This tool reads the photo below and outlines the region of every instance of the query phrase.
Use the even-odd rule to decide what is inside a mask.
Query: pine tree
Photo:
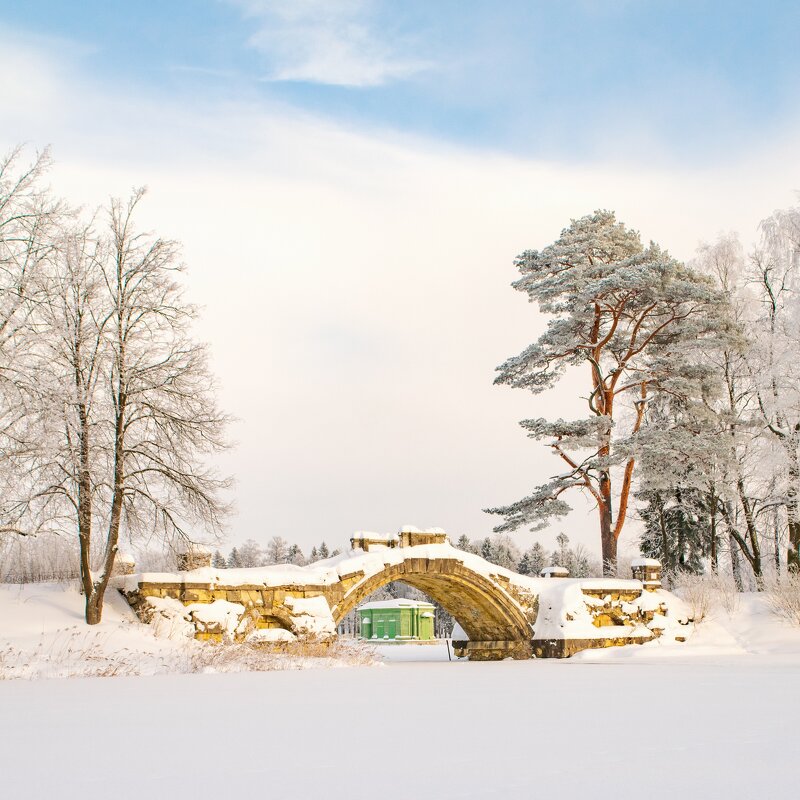
[[[491,540],[487,535],[481,544],[480,549],[480,555],[487,561],[494,563],[494,547]]]
[[[297,544],[292,544],[289,548],[286,562],[300,566],[304,565],[306,562],[304,557],[302,551]]]
[[[329,558],[330,556],[328,548],[325,542],[323,541],[320,546],[318,552],[319,559],[322,560]]]
[[[465,552],[474,552],[474,548],[470,540],[466,535],[462,534],[459,538],[456,544],[456,548]]]
[[[520,574],[538,576],[541,571],[548,563],[548,554],[541,544],[537,541],[526,551],[519,562],[517,570]]]
[[[644,556],[660,559],[664,569],[670,572],[682,571],[700,574],[704,571],[702,558],[707,554],[710,542],[708,538],[709,524],[708,494],[696,488],[675,486],[670,492],[650,491],[641,494],[648,504],[638,512],[646,525],[640,539],[640,549]]]
[[[316,546],[313,546],[310,552],[309,556],[308,563],[313,563],[319,560],[318,552]]]
[[[228,557],[227,564],[228,568],[242,568],[243,565],[237,548],[233,547]]]
[[[617,222],[612,212],[599,211],[572,222],[555,243],[540,251],[526,251],[515,261],[522,277],[512,285],[538,304],[540,312],[552,317],[544,334],[523,352],[501,364],[496,382],[540,394],[554,386],[569,367],[585,367],[589,385],[587,396],[589,417],[575,421],[534,419],[521,422],[531,438],[544,440],[569,469],[515,504],[486,510],[506,518],[496,531],[511,531],[527,524],[538,530],[551,518],[566,515],[571,509],[562,496],[572,490],[588,494],[596,503],[605,573],[614,573],[618,541],[626,519],[636,460],[635,444],[650,400],[662,393],[682,396],[699,393],[704,373],[694,355],[699,347],[714,345],[728,330],[725,298],[710,279],[676,261],[654,243],[644,248],[637,233]]]
[[[551,555],[551,566],[560,566],[569,569],[569,564],[572,559],[569,547],[569,537],[561,531],[556,538],[557,548]]]
[[[214,568],[223,569],[227,567],[227,562],[225,558],[218,549],[213,553],[212,561],[212,565]]]

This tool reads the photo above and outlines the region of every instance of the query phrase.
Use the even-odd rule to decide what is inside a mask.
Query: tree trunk
[[[718,573],[718,568],[717,535],[716,531],[717,501],[715,491],[712,489],[710,493],[710,549],[711,569],[713,573]]]
[[[740,592],[744,591],[743,581],[741,571],[741,564],[739,556],[739,546],[732,534],[729,534],[729,549],[730,553],[732,574],[737,591]]]
[[[788,450],[789,462],[787,481],[787,506],[788,528],[787,571],[794,572],[800,571],[800,500],[798,496],[798,485],[800,485],[800,464],[798,458],[795,437],[792,437]]]
[[[600,517],[601,541],[603,568],[603,576],[615,576],[617,567],[617,539],[614,533],[613,526],[613,520],[609,496],[608,501],[603,503],[599,508]],[[603,485],[601,481],[601,492]],[[610,483],[609,485],[609,494],[610,496]]]
[[[105,585],[99,587],[89,595],[86,596],[85,609],[85,617],[87,625],[94,625],[100,623],[102,616],[103,602],[105,590]]]
[[[751,565],[756,582],[756,586],[759,591],[763,590],[763,576],[760,546],[751,503],[746,494],[743,480],[740,476],[737,481],[737,487],[750,545],[750,553],[744,548],[744,553]]]
[[[667,528],[664,513],[664,504],[659,494],[657,499],[659,510],[659,518],[662,542],[662,563],[664,570],[670,571],[672,566],[669,550],[669,545]]]

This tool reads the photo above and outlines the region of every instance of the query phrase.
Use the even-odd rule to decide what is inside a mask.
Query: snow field
[[[243,797],[407,800],[521,798],[551,794],[565,800],[592,798],[784,799],[796,797],[796,720],[800,711],[800,630],[770,614],[764,596],[744,595],[732,615],[717,608],[685,644],[660,639],[638,646],[587,651],[564,661],[449,662],[443,645],[377,647],[385,667],[187,674],[65,680],[0,680],[0,797],[70,800],[92,794],[134,799],[171,797]],[[66,586],[44,585],[0,586],[0,653],[12,647],[32,668],[26,678],[78,674],[86,651],[57,644],[63,637],[96,637],[91,651],[100,664],[113,665],[122,653],[135,653],[144,672],[177,672],[173,658],[188,642],[155,638],[152,629],[137,622],[122,599],[110,594],[102,625],[88,631],[81,621],[80,595]],[[297,666],[332,665],[321,658]]]
[[[797,664],[733,656],[691,662],[610,664],[542,661],[486,663],[396,664],[384,669],[313,670],[270,673],[0,683],[5,732],[0,757],[4,796],[19,798],[76,798],[87,793],[112,793],[116,798],[241,796],[399,799],[526,797],[552,793],[559,798],[796,798],[795,771],[796,721],[800,706],[796,686]],[[95,757],[91,763],[82,757],[89,742]]]

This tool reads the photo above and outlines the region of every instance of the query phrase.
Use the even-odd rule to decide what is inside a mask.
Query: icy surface
[[[704,798],[788,800],[797,796],[794,747],[800,698],[796,685],[800,664],[800,631],[769,614],[763,597],[744,594],[734,614],[716,610],[685,645],[658,638],[640,646],[587,651],[567,660],[481,663],[448,660],[447,644],[381,646],[387,667],[228,674],[206,674],[66,680],[0,680],[2,796],[24,799],[92,797],[111,785],[119,798],[206,796],[324,797],[330,800],[418,800],[538,796],[543,786],[554,786],[563,800],[605,799],[624,797],[629,776],[653,799]],[[44,675],[61,675],[71,654],[58,642],[65,636],[95,637],[96,655],[112,660],[123,651],[156,668],[178,643],[154,638],[150,626],[139,625],[122,599],[110,594],[101,625],[88,630],[81,620],[81,597],[74,588],[51,585],[0,586],[0,654],[19,649],[31,664],[55,655]],[[386,780],[386,752],[419,740],[435,743],[431,758],[419,759],[401,780]],[[92,759],[85,758],[86,741],[92,741]],[[266,638],[286,635],[262,631]]]

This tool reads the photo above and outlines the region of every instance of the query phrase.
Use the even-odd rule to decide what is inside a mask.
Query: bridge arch
[[[336,624],[374,592],[391,582],[402,581],[421,590],[448,611],[461,626],[469,638],[472,647],[480,647],[479,643],[496,648],[504,643],[511,649],[526,649],[532,637],[531,609],[526,616],[519,602],[497,583],[467,567],[459,560],[451,558],[409,558],[395,564],[388,565],[380,572],[364,578],[351,586],[331,610]]]

